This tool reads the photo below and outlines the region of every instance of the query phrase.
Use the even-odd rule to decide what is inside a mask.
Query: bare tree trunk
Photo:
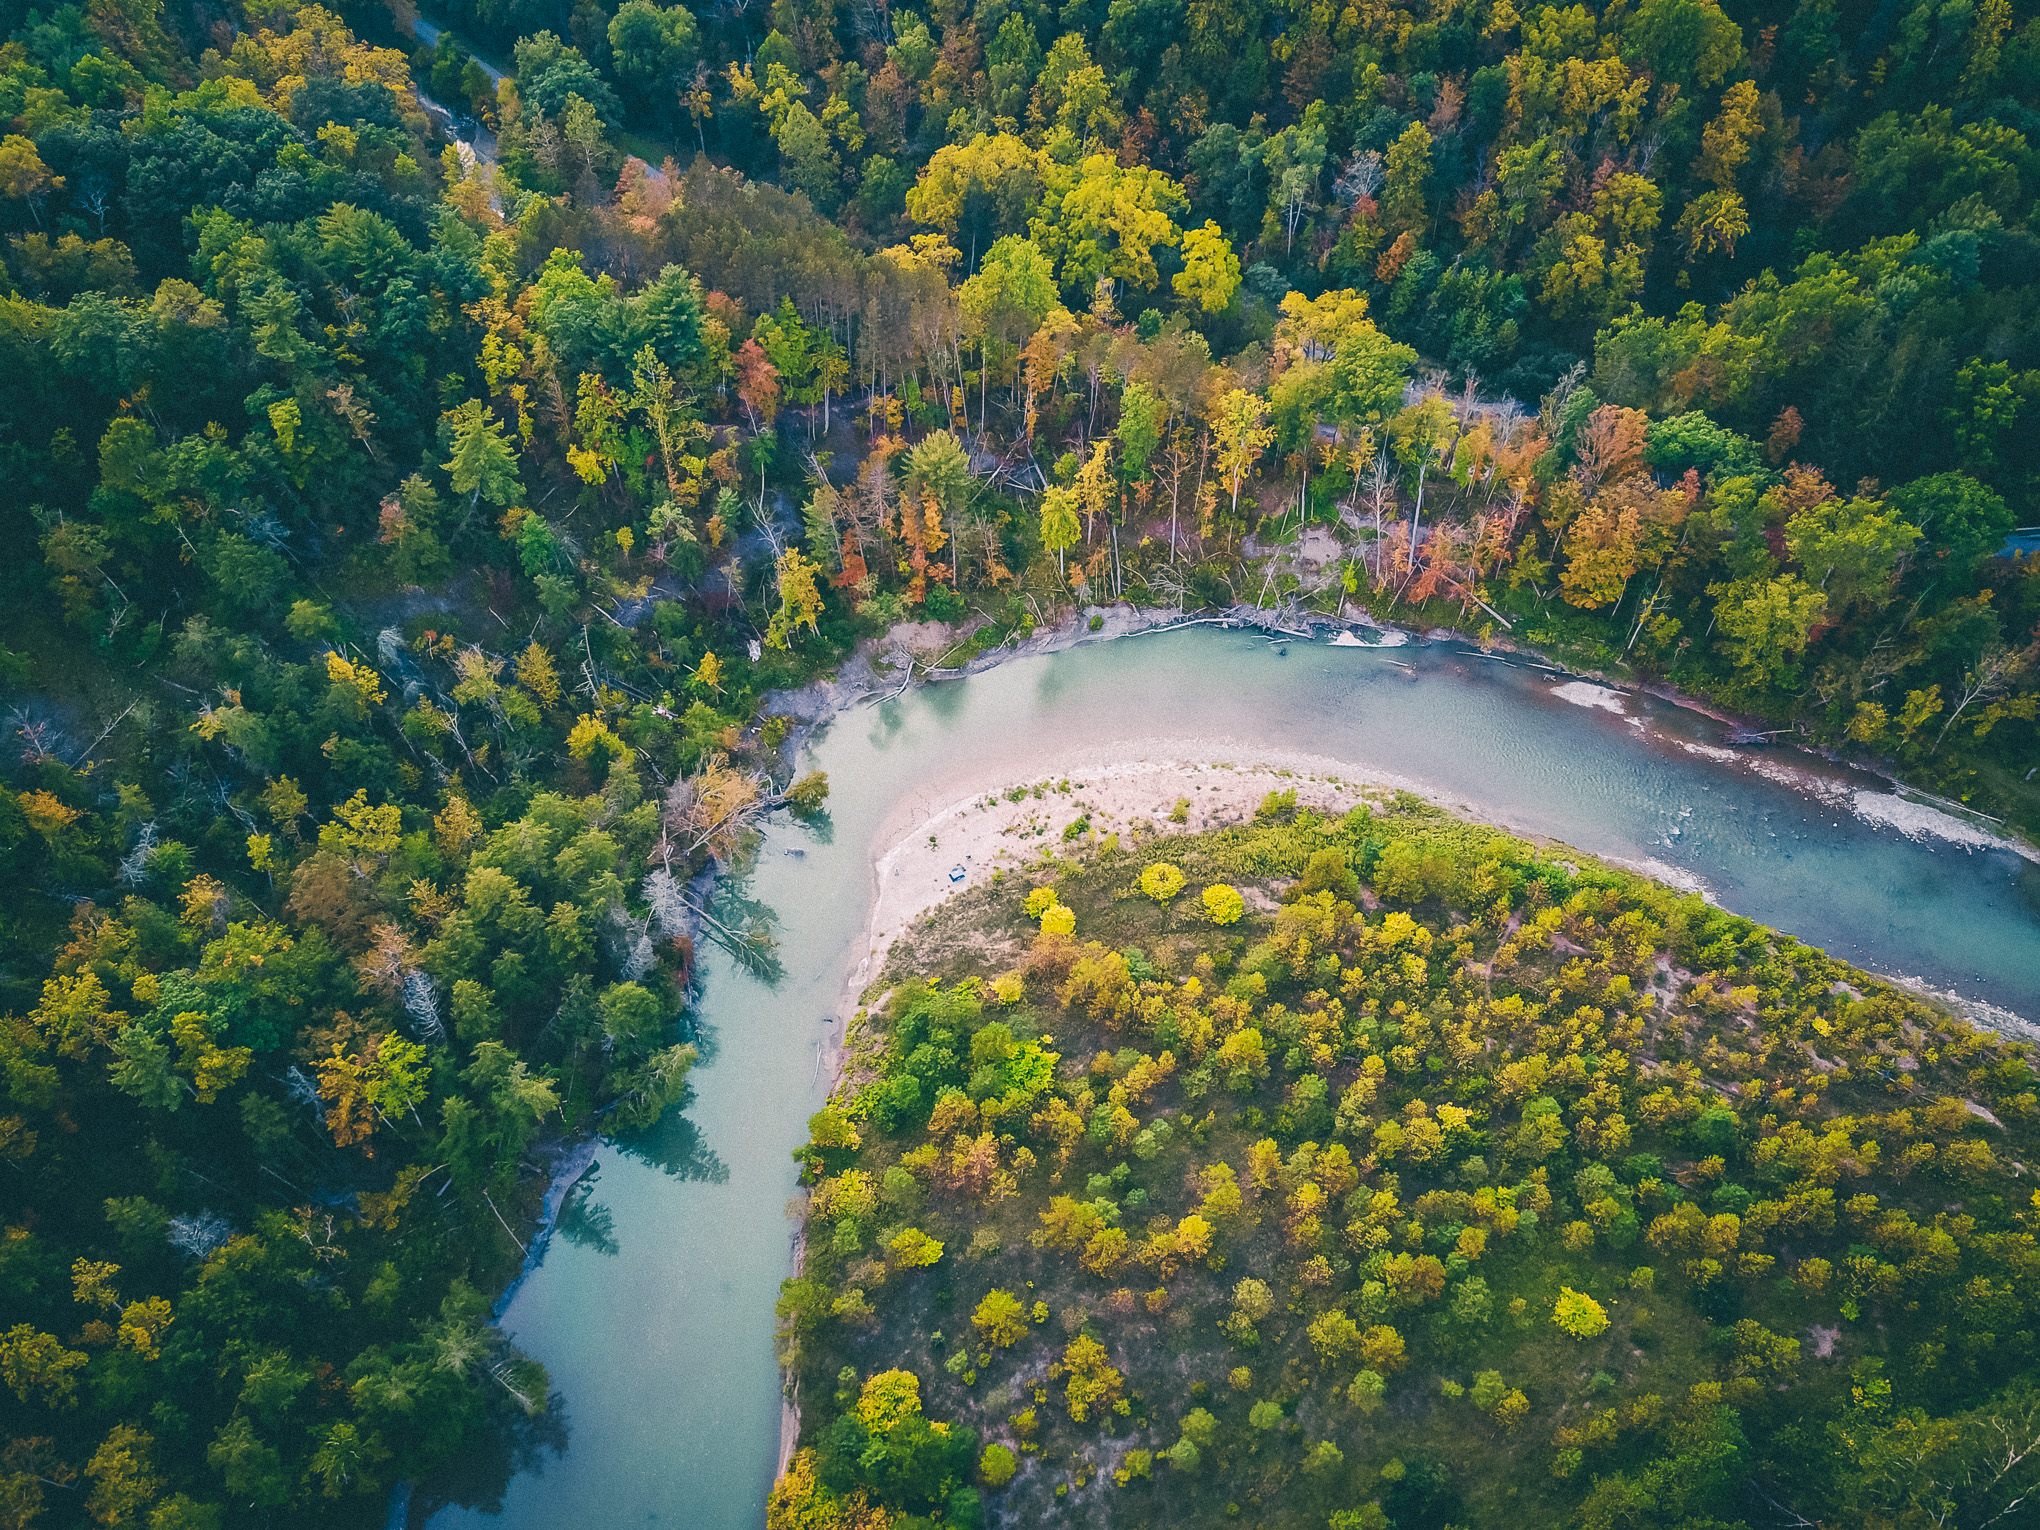
[[[1172,566],[1176,560],[1178,516],[1180,497],[1180,483],[1182,474],[1179,447],[1172,447],[1172,497],[1170,545]]]
[[[1428,451],[1424,461],[1420,466],[1420,472],[1417,497],[1412,519],[1409,543],[1409,553],[1412,570],[1416,564],[1416,549],[1422,511],[1429,457]]]

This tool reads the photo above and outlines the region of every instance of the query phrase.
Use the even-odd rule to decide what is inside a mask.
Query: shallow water
[[[576,1196],[545,1261],[511,1301],[503,1325],[552,1372],[567,1443],[512,1480],[499,1506],[441,1511],[434,1530],[679,1524],[693,1530],[752,1530],[761,1523],[779,1440],[780,1388],[771,1350],[772,1302],[789,1265],[795,1149],[825,1092],[820,1050],[868,914],[874,838],[895,835],[975,789],[1014,779],[1080,773],[1080,759],[1156,757],[1190,748],[1247,764],[1290,752],[1329,757],[1361,779],[1408,785],[1457,810],[1699,884],[1722,904],[1875,970],[1906,974],[2040,1021],[2040,869],[2008,851],[1906,836],[1853,810],[1856,792],[1907,823],[1874,781],[1786,751],[1722,751],[1719,723],[1647,698],[1588,694],[1538,670],[1456,647],[1349,648],[1198,630],[1085,646],[851,711],[815,741],[811,762],[831,775],[830,821],[820,832],[777,822],[768,833],[749,891],[779,913],[784,979],[768,988],[713,952],[705,963],[704,1054],[692,1103],[640,1143],[602,1146],[597,1178]]]

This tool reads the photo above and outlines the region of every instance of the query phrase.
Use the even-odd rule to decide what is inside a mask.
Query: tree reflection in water
[[[610,1208],[593,1199],[593,1192],[599,1180],[600,1170],[596,1166],[569,1193],[555,1227],[559,1236],[577,1247],[613,1257],[621,1247],[614,1236],[614,1217]]]
[[[422,1525],[442,1507],[453,1505],[490,1514],[501,1514],[506,1490],[513,1477],[526,1472],[542,1474],[548,1459],[563,1456],[569,1443],[570,1429],[565,1396],[556,1390],[549,1394],[545,1411],[534,1418],[513,1407],[492,1409],[491,1427],[476,1431],[460,1452],[416,1488],[406,1523]]]
[[[706,1145],[696,1124],[686,1115],[687,1099],[668,1111],[656,1125],[642,1131],[618,1135],[610,1140],[620,1155],[654,1166],[673,1179],[714,1184],[727,1183],[730,1171],[720,1156]]]

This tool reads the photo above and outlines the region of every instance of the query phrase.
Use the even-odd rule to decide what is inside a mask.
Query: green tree
[[[662,7],[651,0],[625,0],[607,26],[612,68],[625,88],[670,117],[677,105],[677,86],[692,69],[698,49],[697,30],[691,13],[683,6]]]
[[[503,428],[482,399],[469,399],[452,414],[452,456],[441,466],[449,473],[455,493],[468,497],[471,506],[483,497],[499,507],[510,505],[522,496],[515,455],[505,438]]]
[[[1412,122],[1389,149],[1386,162],[1386,178],[1381,199],[1382,215],[1388,226],[1420,232],[1428,221],[1426,185],[1432,170],[1432,136],[1422,123]]]
[[[1160,280],[1153,251],[1159,247],[1174,248],[1182,236],[1174,219],[1188,208],[1181,186],[1161,172],[1146,166],[1123,166],[1111,155],[1093,154],[1070,167],[1051,162],[1044,167],[1044,191],[1040,212],[1030,223],[1030,239],[1054,264],[1064,291],[1088,297],[1102,277],[1124,282],[1151,291]]]
[[[825,211],[833,210],[843,190],[843,169],[826,129],[803,102],[793,101],[774,133],[790,181]]]
[[[1329,369],[1331,385],[1328,407],[1334,418],[1343,425],[1380,423],[1398,411],[1418,359],[1414,348],[1392,341],[1371,323],[1362,322],[1341,337]]]
[[[1067,488],[1052,485],[1044,492],[1040,512],[1042,545],[1057,556],[1059,573],[1065,572],[1065,552],[1082,538],[1082,528],[1075,492]]]
[[[625,1045],[641,1045],[657,1034],[665,1019],[655,997],[638,983],[618,983],[604,991],[601,1002],[603,1030],[617,1043]]]
[[[963,283],[958,295],[969,329],[980,342],[980,424],[986,426],[985,407],[995,346],[1003,362],[1007,354],[1033,334],[1056,305],[1057,293],[1050,261],[1033,242],[1010,234],[994,243],[977,272]]]
[[[1166,401],[1144,382],[1134,380],[1126,385],[1121,398],[1121,417],[1115,433],[1120,449],[1122,468],[1127,478],[1139,480],[1145,477],[1150,462],[1160,442],[1169,411]]]
[[[1713,0],[1643,0],[1622,31],[1623,56],[1687,92],[1716,84],[1735,68],[1742,58],[1742,31]]]
[[[1708,587],[1708,593],[1717,603],[1719,629],[1727,641],[1729,656],[1743,682],[1759,690],[1782,682],[1806,646],[1810,632],[1827,610],[1827,597],[1796,575],[1788,574],[1767,580],[1752,579]]]
[[[289,1500],[291,1479],[285,1470],[279,1452],[256,1434],[253,1424],[246,1416],[237,1415],[222,1427],[206,1452],[208,1463],[220,1473],[227,1495],[241,1502],[263,1507],[277,1507]]]
[[[1945,472],[1909,482],[1892,491],[1889,501],[1924,538],[1927,556],[1944,561],[1953,571],[1964,571],[1980,557],[1998,549],[2017,520],[2002,498],[1994,491],[1963,472]]]
[[[185,1085],[172,1068],[170,1049],[147,1027],[139,1023],[123,1026],[114,1041],[116,1060],[109,1070],[114,1085],[146,1108],[173,1112],[181,1105],[186,1092]]]
[[[946,513],[953,514],[959,510],[969,495],[971,484],[969,457],[962,445],[949,430],[933,431],[914,447],[908,456],[907,484],[910,491],[933,498]]]
[[[1261,454],[1273,439],[1274,432],[1262,424],[1267,412],[1267,405],[1254,394],[1241,389],[1231,389],[1220,401],[1211,425],[1219,448],[1218,466],[1229,487],[1233,512],[1237,513],[1240,491],[1257,465]]]
[[[1827,598],[1829,609],[1842,613],[1858,602],[1886,595],[1908,551],[1920,540],[1921,532],[1878,500],[1859,496],[1846,500],[1834,497],[1792,518],[1784,531],[1788,549]]]
[[[1843,1512],[1854,1523],[1904,1523],[1934,1519],[1948,1524],[1985,1525],[2014,1515],[2016,1504],[2031,1497],[2040,1465],[2029,1443],[2040,1438],[2040,1394],[2024,1380],[1946,1418],[1930,1418],[1917,1408],[1886,1420],[1850,1428],[1842,1436],[1849,1454],[1839,1485]]]

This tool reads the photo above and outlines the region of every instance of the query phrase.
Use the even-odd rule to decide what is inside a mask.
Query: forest
[[[1114,603],[1383,619],[1537,649],[1596,674],[1668,683],[2035,832],[2040,567],[2017,534],[2033,523],[2040,244],[2031,230],[2040,21],[2009,2],[1551,5],[1109,0],[663,6],[652,0],[488,0],[423,17],[408,4],[219,0],[0,1],[0,520],[15,555],[0,567],[0,868],[0,1501],[12,1525],[194,1527],[380,1520],[389,1491],[484,1505],[558,1427],[545,1376],[491,1325],[563,1145],[591,1130],[657,1154],[642,1129],[685,1097],[699,940],[769,973],[771,923],[729,883],[765,813],[823,811],[828,783],[790,770],[789,719],[766,705],[906,621],[941,624],[948,668]]]
[[[1262,1525],[1320,1530],[1820,1526],[1883,1530],[2018,1523],[2035,1484],[2040,1398],[2032,1383],[2040,1199],[2026,1185],[2037,1103],[2028,1047],[1963,1023],[1804,944],[1656,883],[1460,820],[1398,792],[1330,820],[1271,792],[1251,822],[1192,835],[1149,820],[961,894],[896,948],[852,1029],[849,1066],[800,1155],[811,1198],[802,1265],[779,1301],[781,1353],[798,1380],[802,1444],[771,1498],[770,1530],[959,1525]]]

